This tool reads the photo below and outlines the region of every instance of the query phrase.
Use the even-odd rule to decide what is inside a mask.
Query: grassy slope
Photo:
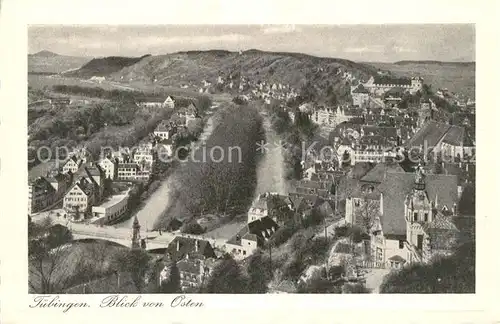
[[[378,69],[391,71],[394,75],[401,76],[405,76],[418,75],[424,78],[424,82],[431,85],[434,90],[441,88],[446,88],[455,93],[462,93],[467,96],[475,98],[475,64],[452,64],[416,63],[395,64],[391,63],[367,63]]]
[[[66,75],[75,77],[79,77],[88,78],[94,76],[107,76],[112,73],[119,71],[123,68],[140,62],[144,58],[148,55],[140,57],[122,57],[114,56],[101,58],[97,58],[93,59],[84,65],[80,69],[67,73]]]
[[[111,76],[116,80],[123,80],[127,81],[134,80],[150,81],[153,76],[157,78],[158,83],[175,85],[192,82],[197,84],[204,79],[214,82],[219,74],[227,75],[238,72],[254,81],[263,80],[270,82],[279,82],[299,88],[307,79],[311,79],[317,83],[321,83],[334,78],[337,68],[351,71],[356,76],[365,77],[376,70],[371,67],[349,61],[329,58],[320,58],[301,54],[279,53],[272,53],[256,51],[248,51],[240,55],[238,53],[218,51],[205,51],[203,52],[187,52],[147,57],[138,63],[127,67]]]

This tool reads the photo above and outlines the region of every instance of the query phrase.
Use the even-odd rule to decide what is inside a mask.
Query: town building
[[[275,233],[279,226],[268,216],[267,216],[251,222],[244,226],[238,233],[225,243],[224,248],[226,252],[230,254],[236,260],[241,260],[246,258],[255,252],[260,247],[261,249],[264,245],[271,237]]]
[[[374,263],[380,265],[392,265],[397,267],[414,262],[425,261],[430,259],[423,254],[426,237],[422,232],[435,233],[435,227],[451,227],[445,230],[448,234],[455,231],[448,221],[443,221],[444,215],[450,211],[456,210],[456,204],[458,200],[458,184],[456,176],[431,174],[424,175],[421,167],[414,173],[399,172],[397,167],[383,166],[372,172],[368,172],[357,185],[357,190],[351,192],[346,201],[346,222],[356,224],[371,224],[371,253]],[[444,249],[439,243],[431,254]],[[412,225],[417,222],[421,225]],[[436,218],[440,221],[433,222]]]
[[[96,200],[96,186],[95,182],[87,180],[86,178],[82,177],[79,181],[72,185],[72,186],[64,196],[63,204],[63,208],[69,213],[80,213],[84,214],[91,211],[91,207],[95,204]]]
[[[114,159],[110,157],[106,157],[99,162],[99,165],[104,172],[105,178],[112,180],[115,180],[117,176],[117,168],[118,164],[117,160]]]
[[[249,223],[268,216],[278,223],[277,214],[293,209],[292,203],[289,197],[287,196],[280,195],[276,193],[268,192],[261,194],[255,199],[250,208],[247,214],[247,223]]]
[[[140,170],[139,164],[135,163],[119,163],[117,169],[117,179],[120,180],[127,180],[131,181],[132,180],[136,180],[137,174]]]
[[[176,236],[169,244],[166,251],[171,260],[175,261],[179,261],[183,259],[187,256],[191,259],[214,258],[216,257],[214,249],[210,243],[206,240],[181,236]]]
[[[176,125],[173,122],[165,120],[158,124],[153,133],[154,135],[155,136],[161,139],[169,139],[176,133],[177,129]]]
[[[143,166],[142,168],[146,167],[147,168],[151,168],[152,165],[154,160],[153,151],[152,145],[142,145],[135,149],[135,150],[133,154],[133,162],[137,163],[138,165]]]
[[[175,107],[175,101],[174,97],[170,96],[169,96],[164,100],[156,97],[150,98],[144,98],[140,99],[137,103],[138,106],[147,107],[167,108],[172,109]]]
[[[65,194],[72,182],[72,178],[69,174],[65,173],[58,173],[51,177],[46,178],[55,190],[54,198],[54,202],[59,200]]]
[[[354,88],[351,92],[352,100],[353,98],[353,106],[356,106],[361,107],[368,102],[370,98],[369,95],[370,94],[369,90],[365,88],[362,84],[359,84],[358,86]]]
[[[53,203],[56,191],[48,180],[44,177],[39,177],[34,180],[28,184],[28,215],[38,212],[49,206]]]
[[[128,196],[128,189],[126,192],[111,196],[104,201],[100,205],[92,207],[92,215],[93,217],[102,219],[102,223],[107,223],[115,220],[119,218],[127,211],[128,206],[128,202],[129,194]]]
[[[215,260],[212,258],[191,258],[187,254],[185,258],[177,262],[177,266],[179,270],[181,291],[195,293],[199,292],[200,287],[204,286],[207,283],[210,276],[213,268],[215,264]]]
[[[66,161],[62,168],[62,173],[67,173],[71,172],[72,173],[76,173],[80,167],[83,161],[77,158],[79,157],[76,156],[72,156]]]
[[[472,157],[475,153],[475,141],[472,133],[462,126],[451,125],[431,120],[429,120],[415,133],[405,146],[408,150],[411,149],[413,150],[418,149],[425,154],[430,152],[434,153],[438,153],[442,152],[444,156],[463,158],[467,155]]]
[[[372,94],[382,96],[386,92],[394,88],[399,87],[413,94],[422,89],[423,85],[423,79],[419,77],[403,78],[399,78],[388,76],[382,75],[378,75],[374,77],[372,76],[364,85]]]

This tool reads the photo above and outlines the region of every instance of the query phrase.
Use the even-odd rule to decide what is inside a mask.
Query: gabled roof
[[[427,147],[431,148],[437,145],[442,138],[446,135],[451,126],[450,125],[430,120],[423,125],[414,135],[410,140],[407,145],[407,147],[416,147],[424,145],[425,140],[427,143]]]
[[[361,178],[361,181],[365,182],[382,183],[385,177],[385,174],[389,172],[404,172],[403,168],[397,163],[378,163],[374,168],[369,171],[366,175]]]
[[[44,191],[48,193],[49,194],[55,192],[55,190],[50,183],[45,177],[39,177],[37,178],[31,182],[31,186],[37,191]]]
[[[200,260],[198,259],[182,259],[181,261],[177,262],[177,266],[180,272],[187,272],[191,274],[199,275],[201,270],[200,265]]]
[[[170,243],[167,248],[167,252],[171,255],[169,256],[174,260],[179,260],[184,258],[188,253],[189,257],[198,257],[214,258],[216,257],[213,249],[210,243],[205,240],[186,237],[180,236],[176,236]],[[179,251],[177,251],[177,243],[179,243]],[[196,245],[198,245],[198,251],[196,251]]]
[[[463,127],[457,126],[451,125],[453,126],[450,126],[447,132],[443,138],[443,143],[445,143],[449,144],[453,146],[460,146],[464,139],[465,134],[465,130]]]
[[[450,216],[446,216],[438,211],[434,216],[434,220],[430,223],[426,223],[422,225],[423,230],[427,233],[429,237],[429,241],[431,249],[436,250],[448,250],[452,249],[457,240],[459,231],[453,222]]]
[[[370,92],[362,85],[364,84],[360,84],[351,92],[356,93],[360,93],[367,94]]]
[[[91,196],[94,192],[94,183],[90,182],[84,178],[82,177],[74,184],[68,192],[72,190],[75,186],[79,188],[82,192],[83,191],[86,196]]]
[[[269,216],[267,216],[254,221],[247,224],[248,228],[248,232],[251,234],[255,234],[258,240],[258,242],[262,244],[270,238],[279,227],[277,223],[272,220]]]
[[[389,260],[395,262],[405,263],[407,261],[404,258],[399,255],[395,255],[391,257],[390,256]]]
[[[376,188],[383,193],[383,214],[381,218],[384,234],[395,235],[406,235],[406,224],[404,216],[404,204],[406,197],[413,189],[415,174],[411,173],[390,172],[386,174],[386,179]],[[436,198],[439,209],[446,205],[448,209],[452,208],[454,203],[457,203],[458,197],[457,187],[458,185],[456,176],[446,175],[429,174],[425,176],[425,189],[430,200],[435,202]]]

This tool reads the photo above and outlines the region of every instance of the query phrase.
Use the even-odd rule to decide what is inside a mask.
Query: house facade
[[[28,214],[30,215],[44,209],[52,204],[56,195],[56,191],[51,184],[45,177],[40,177],[28,184]]]
[[[82,213],[86,213],[90,211],[96,200],[95,197],[95,189],[94,184],[90,182],[85,178],[81,178],[78,182],[73,185],[64,196],[63,207],[68,213],[72,214],[78,212]]]
[[[114,160],[111,158],[104,158],[99,162],[99,166],[101,167],[104,172],[106,178],[108,179],[115,180],[117,176],[117,167],[118,163]]]
[[[137,174],[140,170],[139,165],[135,163],[119,163],[117,167],[117,179],[120,180],[136,180]]]
[[[83,162],[76,157],[77,156],[71,156],[73,157],[69,158],[63,166],[62,169],[62,173],[67,173],[71,172],[72,173],[76,173],[80,167],[80,166],[82,163]]]

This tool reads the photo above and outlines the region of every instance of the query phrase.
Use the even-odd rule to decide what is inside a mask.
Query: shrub
[[[205,233],[205,229],[199,224],[195,221],[192,221],[186,224],[181,228],[181,232],[187,234],[199,235]]]

